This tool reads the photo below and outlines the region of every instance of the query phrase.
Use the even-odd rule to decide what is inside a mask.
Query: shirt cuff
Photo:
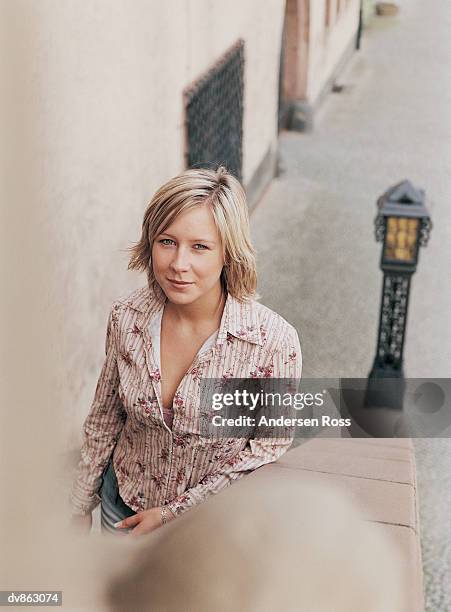
[[[195,500],[189,495],[190,494],[186,492],[167,504],[166,505],[171,511],[175,516],[178,516],[184,513],[184,512],[197,505]]]
[[[100,495],[95,494],[88,498],[84,497],[79,497],[74,490],[72,491],[69,497],[69,502],[71,510],[71,515],[83,515],[90,514],[98,506],[101,501]]]

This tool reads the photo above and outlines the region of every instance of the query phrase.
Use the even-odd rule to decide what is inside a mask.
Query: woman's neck
[[[165,307],[165,316],[178,325],[188,328],[195,329],[200,328],[207,324],[211,325],[212,321],[216,323],[216,327],[218,327],[221,319],[226,299],[226,295],[220,286],[218,289],[189,304],[177,304],[167,301]]]

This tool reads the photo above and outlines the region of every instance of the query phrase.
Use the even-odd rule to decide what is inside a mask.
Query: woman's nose
[[[185,249],[178,248],[171,263],[172,269],[177,272],[180,272],[188,270],[190,266],[189,255]]]

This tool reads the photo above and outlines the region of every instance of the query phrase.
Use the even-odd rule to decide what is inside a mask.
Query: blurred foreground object
[[[107,590],[109,609],[115,612],[135,611],[176,612],[183,610],[201,612],[228,612],[242,610],[249,612],[271,612],[275,610],[317,612],[411,612],[418,609],[403,599],[413,586],[402,561],[402,554],[387,531],[361,515],[352,501],[352,495],[330,479],[321,481],[325,474],[316,474],[302,468],[303,461],[325,456],[313,441],[287,452],[284,466],[278,463],[260,469],[160,530],[157,538],[146,541],[120,574],[111,575]],[[327,452],[335,455],[330,464],[337,464],[335,453],[344,454],[336,446],[337,442],[348,444],[354,440],[323,441],[333,443]]]
[[[369,375],[365,405],[401,409],[403,405],[404,391],[403,354],[411,276],[416,271],[420,246],[427,246],[432,225],[429,213],[424,204],[425,192],[421,189],[416,189],[409,180],[405,180],[388,189],[377,201],[378,213],[375,222],[376,241],[383,242],[380,266],[384,274],[381,303],[377,350],[372,369]]]

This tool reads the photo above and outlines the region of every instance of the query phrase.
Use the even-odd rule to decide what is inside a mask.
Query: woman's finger
[[[130,531],[128,535],[131,536],[138,536],[144,534],[148,532],[148,527],[147,530],[143,523],[142,521],[140,524]]]
[[[158,527],[158,524],[151,522],[153,521],[146,520],[142,520],[136,527],[130,531],[128,535],[131,536],[137,536],[147,534],[151,532]]]
[[[134,515],[125,519],[114,524],[114,527],[119,529],[132,527],[140,523],[142,516],[141,518],[140,513],[138,513]]]

